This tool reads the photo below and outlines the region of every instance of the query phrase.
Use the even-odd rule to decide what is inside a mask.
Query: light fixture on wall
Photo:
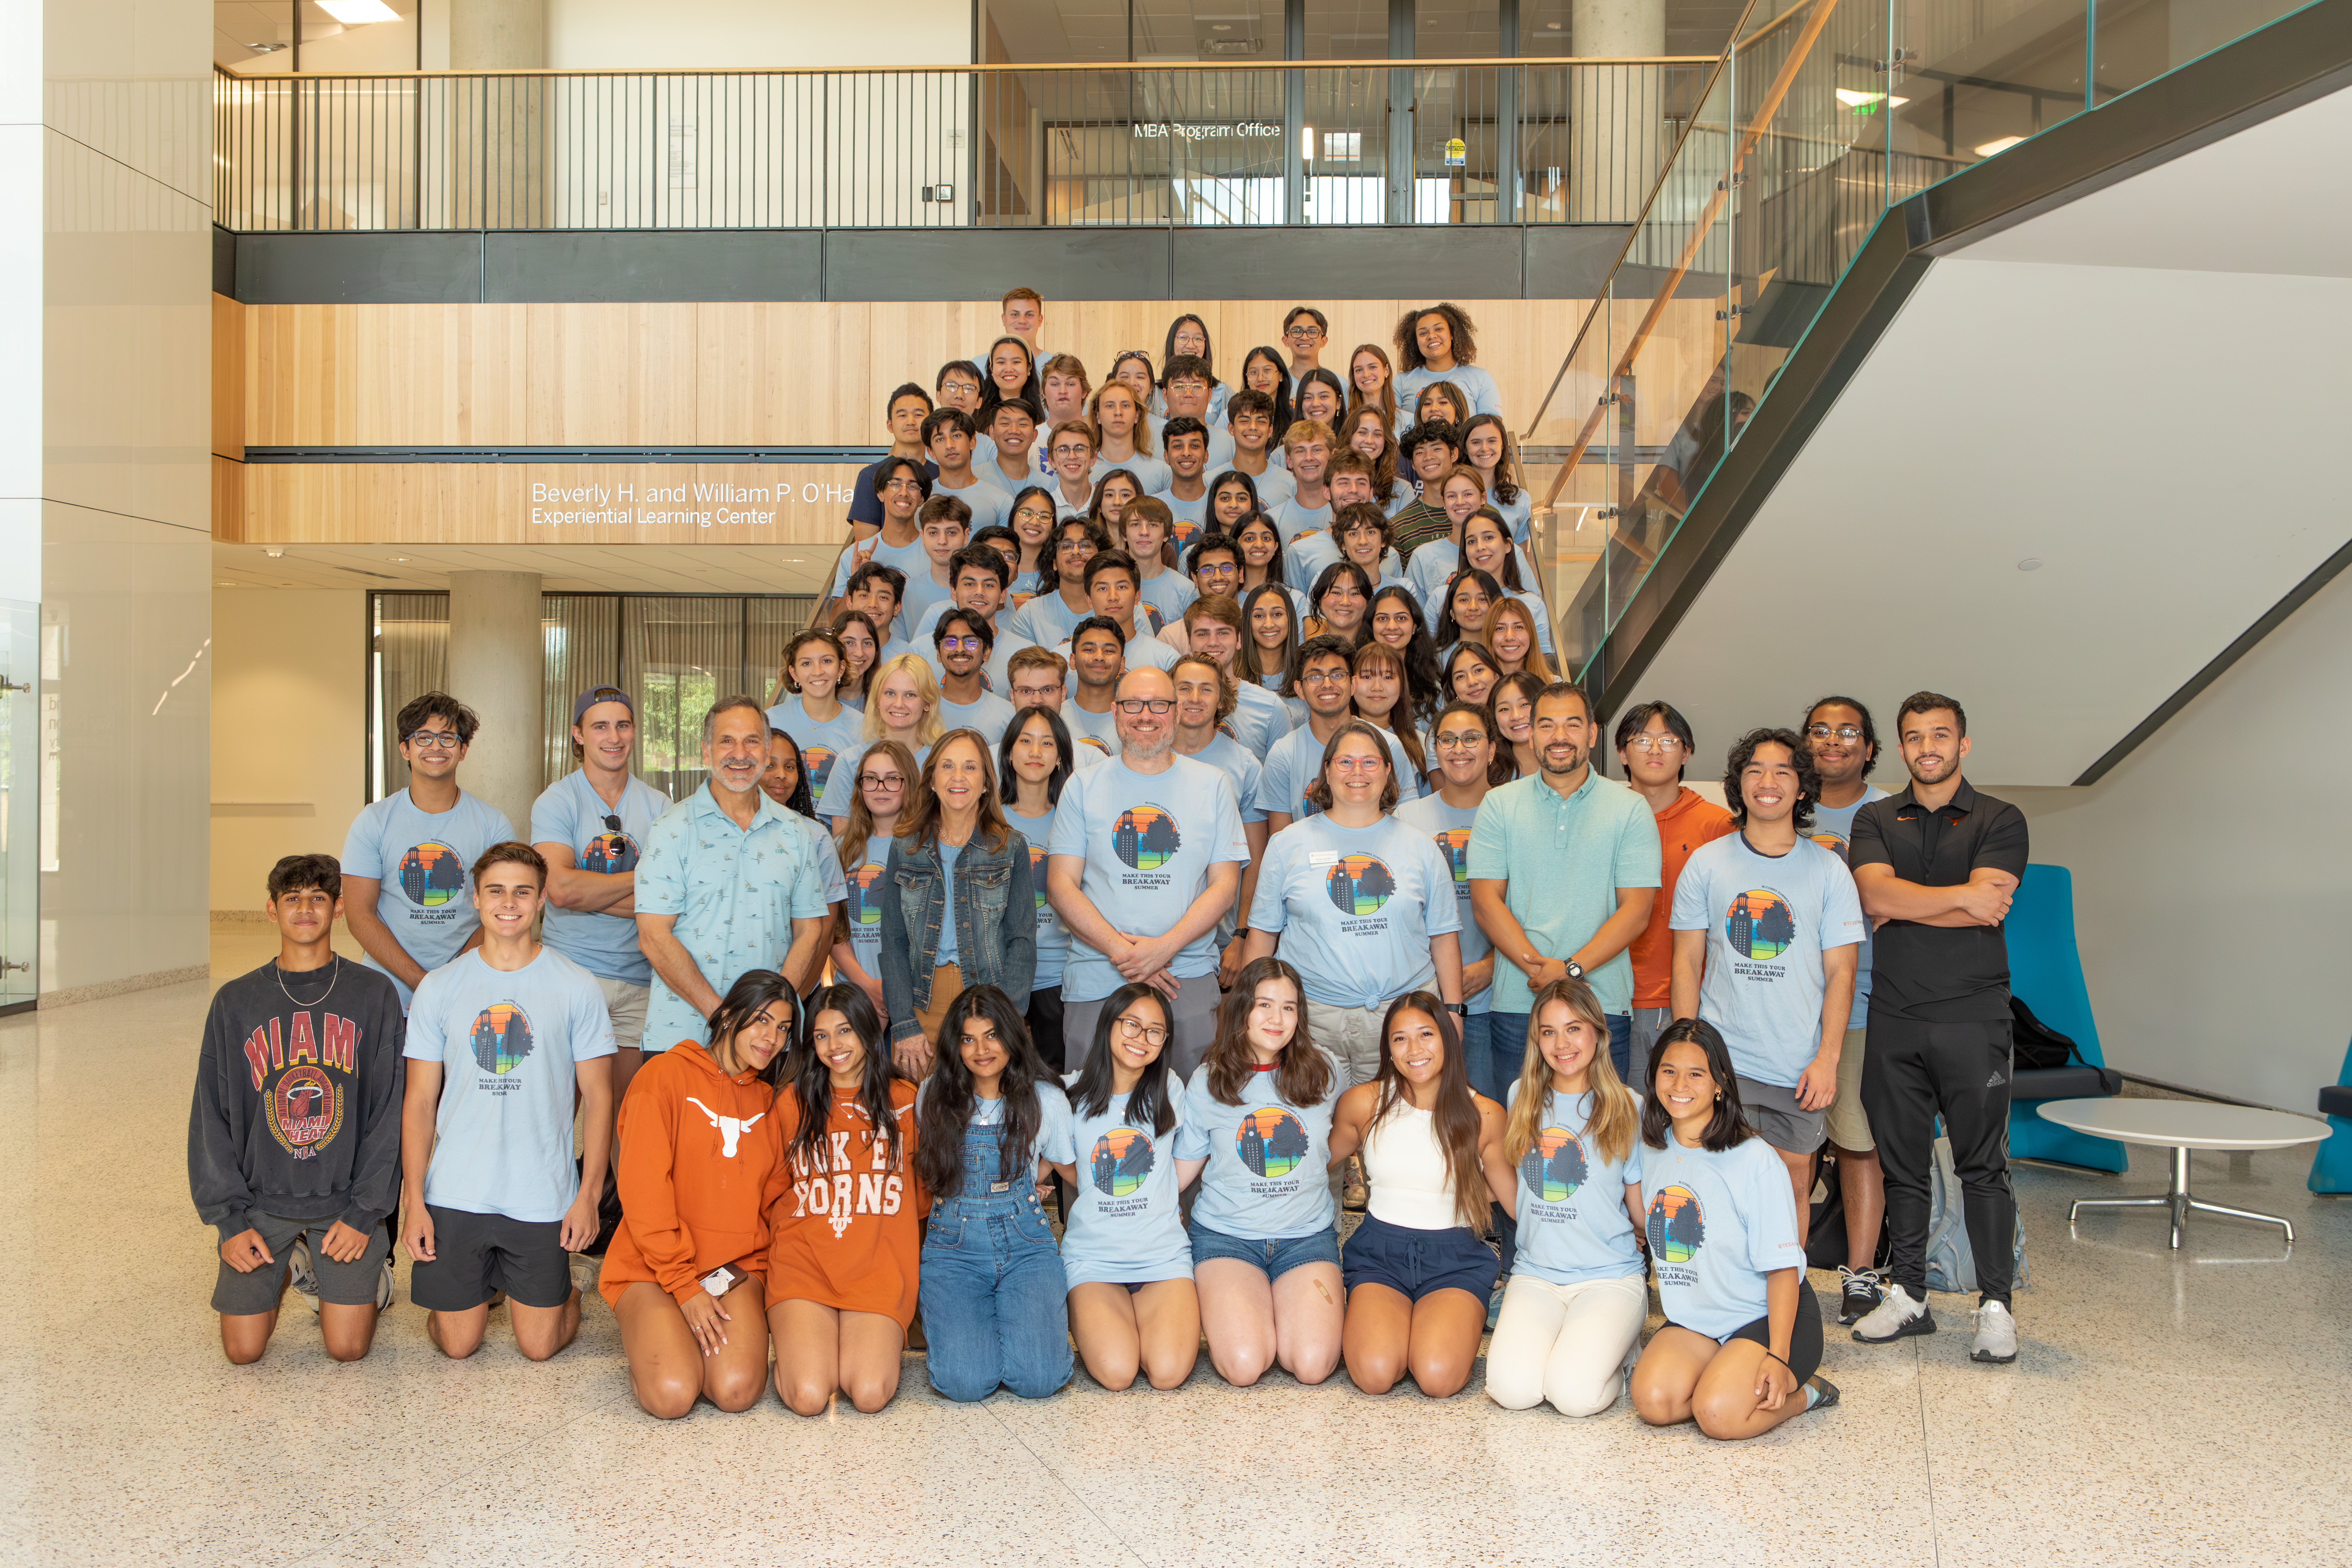
[[[315,0],[319,6],[337,21],[346,26],[357,26],[399,20],[399,15],[382,0]]]

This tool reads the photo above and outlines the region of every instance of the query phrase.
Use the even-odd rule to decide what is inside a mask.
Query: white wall
[[[365,593],[359,590],[215,589],[213,595],[215,637],[213,657],[209,908],[215,910],[257,910],[264,898],[268,870],[281,856],[312,852],[339,854],[351,821],[364,803]]]
[[[802,0],[682,0],[651,8],[635,0],[547,0],[548,66],[557,68],[681,68],[732,67],[812,68],[887,68],[894,66],[962,64],[971,61],[971,0],[908,0],[885,7],[819,5]]]
[[[2341,783],[2352,774],[2352,733],[2343,726],[2345,673],[2352,668],[2352,576],[2339,576],[2096,785],[2083,789],[2004,789],[2030,816],[2033,860],[2069,866],[2074,872],[2078,946],[2107,1062],[2123,1071],[2306,1113],[2319,1085],[2334,1082],[2352,1032],[2352,964],[2347,964],[2342,909],[2352,882],[2352,838],[2339,827]]]

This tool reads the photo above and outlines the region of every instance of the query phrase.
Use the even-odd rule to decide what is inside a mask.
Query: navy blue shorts
[[[1425,1230],[1398,1226],[1368,1215],[1349,1237],[1342,1253],[1343,1284],[1349,1291],[1364,1283],[1389,1286],[1416,1302],[1438,1289],[1454,1289],[1470,1292],[1482,1302],[1488,1299],[1500,1273],[1500,1262],[1495,1251],[1467,1227]]]
[[[1238,1238],[1204,1226],[1196,1220],[1188,1226],[1195,1266],[1211,1259],[1230,1259],[1246,1263],[1263,1271],[1270,1281],[1298,1267],[1318,1262],[1339,1264],[1340,1254],[1335,1231],[1318,1230],[1300,1237],[1263,1239]]]

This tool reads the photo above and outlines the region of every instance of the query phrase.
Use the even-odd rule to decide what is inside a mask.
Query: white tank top
[[[1425,1230],[1445,1229],[1460,1225],[1449,1165],[1435,1133],[1433,1114],[1402,1100],[1370,1128],[1360,1150],[1369,1190],[1368,1210],[1374,1217],[1401,1227]]]

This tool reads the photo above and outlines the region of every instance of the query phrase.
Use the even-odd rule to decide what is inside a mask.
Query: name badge
[[[1306,858],[1311,867],[1326,868],[1337,865],[1342,858],[1338,850],[1310,852]]]

